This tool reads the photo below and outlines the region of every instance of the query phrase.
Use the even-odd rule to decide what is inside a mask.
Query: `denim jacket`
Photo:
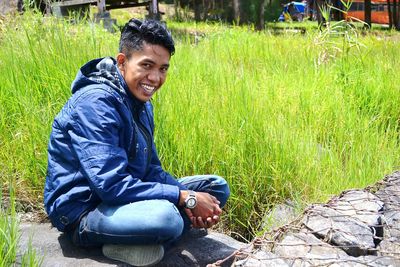
[[[162,169],[154,143],[154,125],[152,105],[150,102],[143,103],[136,99],[130,92],[116,65],[115,58],[104,58],[90,61],[81,68],[72,85],[72,95],[53,122],[48,149],[48,165],[44,196],[45,208],[53,225],[60,231],[68,231],[72,225],[78,221],[82,215],[95,208],[101,203],[112,205],[120,205],[143,200],[156,199],[165,199],[177,205],[179,198],[179,190],[187,189],[173,177]]]

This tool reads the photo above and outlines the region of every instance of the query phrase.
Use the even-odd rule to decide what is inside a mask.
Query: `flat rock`
[[[385,187],[376,192],[376,195],[385,203],[384,216],[382,217],[383,233],[383,238],[395,238],[400,239],[400,185],[391,185],[386,187]]]
[[[312,234],[308,233],[296,233],[285,236],[283,240],[275,245],[275,249],[274,253],[279,256],[285,259],[290,260],[292,266],[306,266],[325,265],[340,261],[348,257],[346,253],[342,250],[324,242],[320,240]]]
[[[288,201],[284,202],[286,203],[279,204],[277,205],[271,210],[264,215],[262,222],[262,229],[272,229],[280,227],[286,224],[288,224],[294,220],[295,220],[298,215],[298,211],[296,211],[296,204],[292,202]]]
[[[384,202],[386,211],[399,210],[400,208],[400,185],[396,184],[392,185],[390,185],[383,188],[377,191],[375,194]]]
[[[352,218],[360,221],[372,227],[376,227],[381,225],[381,217],[383,213],[384,204],[378,197],[371,193],[365,190],[352,190],[344,192],[339,198],[334,198],[328,203],[329,207],[344,215],[346,215]]]
[[[386,176],[384,180],[386,183],[394,185],[392,184],[395,184],[400,185],[400,171],[397,171],[391,174]]]
[[[235,266],[288,266],[303,267],[307,266],[368,267],[400,266],[400,172],[395,172],[376,184],[363,190],[350,190],[343,192],[340,196],[332,198],[326,205],[318,204],[314,205],[304,212],[304,215],[300,223],[296,220],[278,229],[276,233],[271,233],[262,237],[254,244],[258,245],[245,254],[246,258],[237,256]]]
[[[385,212],[385,216],[383,218],[384,233],[383,237],[384,239],[389,238],[395,238],[399,240],[400,240],[400,212],[395,210],[391,211]]]
[[[21,235],[19,246],[21,254],[28,249],[29,240],[31,239],[31,245],[35,250],[37,255],[43,257],[43,262],[42,267],[67,267],[72,266],[77,267],[81,267],[115,266],[124,267],[129,265],[120,262],[111,260],[104,257],[100,249],[86,249],[75,247],[66,236],[50,226],[50,224],[37,224],[23,223],[20,225]],[[247,245],[225,235],[211,231],[207,236],[195,238],[186,238],[179,242],[176,247],[166,252],[164,259],[157,266],[205,266],[210,263],[226,258],[238,249],[245,247]],[[229,266],[233,260],[227,261],[224,266]]]
[[[5,15],[9,13],[17,13],[18,11],[18,0],[11,0],[7,1],[0,1],[0,15]]]
[[[367,256],[359,257],[358,260],[359,260],[365,264],[366,266],[377,267],[393,267],[400,266],[400,260],[397,258],[386,256],[381,256],[377,255],[379,256]]]
[[[349,256],[360,256],[370,254],[375,251],[374,235],[371,229],[365,224],[357,220],[355,220],[330,208],[325,206],[315,205],[307,212],[302,221],[305,227],[311,231],[312,233],[331,244],[342,248]]]
[[[378,249],[378,255],[381,256],[392,256],[398,258],[400,257],[400,240],[395,238],[387,238],[389,239],[385,239],[379,244]]]
[[[233,267],[259,267],[263,266],[276,267],[287,267],[291,266],[288,261],[286,261],[280,257],[270,252],[268,252],[261,250],[260,250],[253,252],[252,255],[244,259],[236,261],[232,266]]]

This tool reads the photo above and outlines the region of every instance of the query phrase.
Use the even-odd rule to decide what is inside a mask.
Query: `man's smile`
[[[149,84],[140,83],[140,85],[144,90],[145,92],[149,94],[153,93],[156,89],[156,87],[155,86],[147,85]]]

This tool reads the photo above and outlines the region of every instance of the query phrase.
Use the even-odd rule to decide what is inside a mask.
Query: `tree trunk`
[[[248,0],[239,0],[240,2],[240,18],[239,20],[241,24],[243,24],[249,22],[249,19],[250,13]]]
[[[200,0],[195,0],[194,3],[194,11],[195,21],[197,22],[201,21],[201,9],[202,1]]]
[[[365,21],[370,29],[371,27],[371,0],[366,0],[364,1],[365,9]]]
[[[397,6],[396,15],[396,25],[395,23],[396,30],[400,30],[400,1],[397,1],[396,8]]]
[[[333,1],[333,6],[337,9],[332,9],[333,20],[338,21],[342,20],[343,18],[343,13],[340,11],[338,10],[343,10],[343,6],[341,2],[342,1]]]
[[[205,21],[208,19],[209,8],[210,10],[209,4],[210,4],[208,0],[203,0],[202,4],[203,10],[202,9],[203,13],[202,20]]]
[[[316,18],[316,1],[314,0],[309,0],[311,1],[307,1],[308,10],[307,15],[309,16],[309,20],[312,21],[314,21]]]
[[[391,5],[390,0],[387,0],[388,11],[389,23],[389,27],[390,29],[393,28],[393,21],[391,9]]]
[[[99,14],[103,14],[106,10],[106,5],[105,0],[98,0],[97,2],[98,12]]]
[[[180,18],[179,11],[179,4],[180,6],[179,0],[174,0],[174,10],[175,16],[178,20]]]
[[[233,5],[234,17],[234,21],[236,24],[237,26],[240,22],[240,1],[238,0],[233,0]]]
[[[265,0],[258,0],[257,4],[257,13],[256,30],[260,31],[265,29],[265,20],[264,16],[265,12]]]
[[[324,2],[323,0],[315,0],[315,5],[316,15],[319,27],[321,27],[323,23],[323,19],[321,11],[322,6],[323,8]]]
[[[393,0],[392,5],[392,18],[393,26],[396,30],[398,25],[397,5],[397,1],[395,0]]]
[[[161,18],[159,11],[158,5],[158,1],[156,0],[151,0],[149,3],[149,18],[156,20],[160,20]],[[105,6],[105,0],[101,0],[98,2],[103,1]]]
[[[397,18],[396,21],[397,19],[397,25],[396,29],[399,30],[400,30],[400,0],[397,0],[397,10],[396,14]]]

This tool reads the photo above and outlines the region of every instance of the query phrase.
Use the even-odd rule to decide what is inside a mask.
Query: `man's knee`
[[[126,236],[146,237],[153,242],[160,243],[178,238],[182,234],[183,228],[183,220],[176,206],[172,203],[166,200],[148,200],[144,201],[136,202],[125,205],[115,207],[102,204],[93,212],[88,215],[89,219],[89,225],[88,229],[94,232],[98,232],[109,235],[122,236]]]
[[[160,236],[161,241],[164,241],[176,239],[180,237],[183,231],[184,225],[183,219],[180,214],[178,208],[172,203],[167,201],[163,201],[158,204],[160,204],[154,217],[154,221],[151,224],[152,231]]]
[[[218,198],[221,203],[220,205],[221,207],[225,206],[226,203],[230,195],[230,190],[229,186],[227,182],[223,177],[215,175],[214,175],[210,177],[212,181],[211,182],[211,190],[216,193],[217,193],[216,197]]]

